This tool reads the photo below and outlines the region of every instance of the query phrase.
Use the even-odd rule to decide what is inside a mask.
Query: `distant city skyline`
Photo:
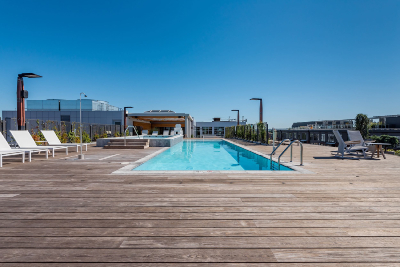
[[[258,121],[258,101],[249,101],[254,97],[263,98],[264,120],[272,127],[281,128],[290,127],[293,122],[353,118],[360,112],[369,116],[400,114],[400,109],[397,100],[400,96],[400,32],[400,1],[253,1],[204,1],[120,1],[113,3],[106,1],[82,1],[54,2],[10,1],[2,3],[0,11],[0,110],[15,110],[17,75],[24,72],[34,72],[44,77],[39,79],[24,79],[30,100],[57,99],[79,99],[79,92],[85,92],[90,99],[103,100],[117,107],[134,106],[129,112],[142,112],[153,109],[168,109],[191,114],[197,121],[209,121],[214,117],[236,119],[236,113],[230,111],[237,108],[250,124]]]

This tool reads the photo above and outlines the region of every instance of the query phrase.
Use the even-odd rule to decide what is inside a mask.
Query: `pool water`
[[[232,171],[255,170],[271,170],[270,160],[245,149],[228,142],[220,140],[216,141],[193,141],[185,140],[163,152],[134,169],[138,171],[149,170],[215,170]],[[280,165],[280,171],[290,171],[293,169]],[[278,170],[278,164],[273,161],[272,170]]]

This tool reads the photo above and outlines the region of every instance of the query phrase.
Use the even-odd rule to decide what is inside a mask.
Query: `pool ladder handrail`
[[[276,151],[283,142],[289,141],[290,143],[278,157],[278,171],[280,168],[280,159],[283,154],[287,151],[289,147],[291,148],[290,157],[290,162],[292,162],[293,148],[293,143],[298,143],[300,146],[300,166],[303,166],[303,146],[302,142],[298,140],[294,140],[292,141],[289,139],[283,139],[280,144],[274,149],[270,155],[270,160],[271,170],[272,168],[272,155],[274,155]]]
[[[127,126],[126,130],[124,132],[124,146],[126,146],[126,134],[129,129],[129,128],[133,128],[138,137],[138,139],[140,139],[140,135],[139,137],[137,130],[135,126]]]

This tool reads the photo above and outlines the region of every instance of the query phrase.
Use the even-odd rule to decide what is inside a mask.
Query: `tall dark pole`
[[[18,75],[17,84],[17,118],[18,130],[25,130],[25,98],[22,97],[22,96],[24,89],[23,78],[19,76]]]
[[[259,100],[260,102],[260,107],[259,118],[259,122],[262,123],[263,121],[263,111],[262,98],[253,98],[249,100]]]
[[[17,120],[18,130],[25,130],[25,98],[28,98],[28,93],[24,88],[24,84],[23,79],[24,77],[31,78],[38,78],[42,77],[42,76],[34,74],[35,73],[20,73],[22,74],[18,74],[17,83]]]
[[[237,111],[237,126],[239,126],[240,125],[239,120],[239,110],[230,110],[233,111]]]
[[[127,118],[126,109],[130,108],[134,108],[132,107],[124,107],[124,131],[126,131],[127,125]]]

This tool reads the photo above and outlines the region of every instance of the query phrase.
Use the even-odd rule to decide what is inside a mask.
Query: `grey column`
[[[189,121],[187,116],[185,116],[185,134],[187,139],[189,135],[188,136],[189,130],[189,122],[188,124]]]

